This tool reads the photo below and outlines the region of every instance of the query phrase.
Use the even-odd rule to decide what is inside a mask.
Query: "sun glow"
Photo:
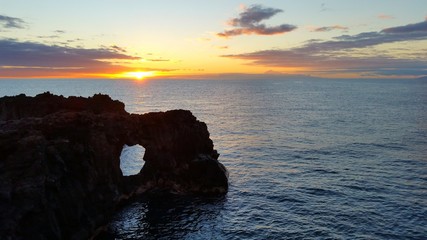
[[[151,71],[143,72],[145,71],[137,71],[133,72],[127,72],[122,74],[123,77],[129,78],[133,78],[139,80],[140,80],[144,79],[148,77],[152,77],[155,76],[155,72]]]

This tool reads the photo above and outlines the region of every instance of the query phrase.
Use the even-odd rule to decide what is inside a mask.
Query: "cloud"
[[[113,45],[109,47],[110,49],[116,52],[126,53],[127,51],[123,48],[116,45]]]
[[[378,17],[380,19],[386,19],[384,20],[390,19],[394,19],[394,16],[383,14],[379,14]]]
[[[407,74],[411,73],[415,75],[423,73],[427,70],[427,59],[419,54],[411,58],[404,59],[390,56],[385,54],[385,52],[379,54],[366,52],[366,49],[380,44],[406,41],[427,40],[427,29],[425,29],[426,22],[421,22],[402,26],[388,28],[378,32],[367,32],[354,35],[344,35],[337,37],[329,41],[319,41],[314,40],[307,42],[304,46],[283,50],[277,49],[230,55],[223,55],[223,57],[250,61],[251,64],[272,67],[299,67],[311,69],[312,72],[333,72],[337,73],[352,72],[362,73],[369,72],[374,74],[391,75],[397,75],[398,72]]]
[[[52,32],[55,34],[49,35],[42,35],[36,36],[36,38],[41,39],[51,39],[51,40],[60,38],[61,36],[61,35],[65,34],[65,31],[61,30],[56,30]]]
[[[66,40],[66,43],[73,43],[78,42],[84,40],[80,38],[75,38],[77,39],[72,39]]]
[[[427,33],[427,19],[424,21],[419,23],[404,25],[406,26],[401,26],[383,29],[382,32],[387,33],[407,33],[422,32]]]
[[[39,43],[31,42],[21,42],[10,39],[0,40],[0,54],[3,56],[0,59],[0,65],[40,66],[58,67],[69,66],[80,66],[82,67],[96,65],[103,63],[99,60],[116,59],[123,59],[134,60],[139,58],[123,54],[107,49],[93,49],[75,48],[59,46],[51,46]]]
[[[260,5],[252,5],[249,7],[244,9],[244,11],[240,13],[238,18],[234,18],[229,20],[228,25],[235,27],[230,30],[226,30],[217,34],[217,36],[226,38],[229,37],[241,35],[248,35],[252,34],[259,35],[273,35],[286,33],[294,30],[298,27],[288,24],[283,24],[276,26],[270,27],[265,25],[261,23],[261,21],[269,19],[275,15],[284,11],[280,9],[271,8],[267,8]]]
[[[50,72],[56,73],[61,72],[98,73],[113,73],[119,71],[125,71],[130,68],[108,62],[113,60],[130,61],[139,59],[140,58],[118,52],[114,49],[104,48],[94,49],[76,48],[60,46],[54,46],[33,42],[21,42],[14,39],[0,39],[0,70],[0,77],[11,76],[16,76],[12,74],[19,74],[23,75],[32,73],[37,74],[41,72],[47,73]]]
[[[0,26],[2,26],[4,28],[15,28],[22,29],[26,27],[26,22],[19,18],[16,18],[3,15],[0,15]]]
[[[320,12],[324,12],[332,10],[330,9],[332,8],[327,8],[325,3],[321,3],[320,10]]]
[[[283,12],[283,10],[279,9],[269,8],[265,8],[260,5],[253,5],[248,8],[244,9],[245,10],[241,13],[239,18],[234,18],[229,21],[230,26],[235,26],[250,27],[255,25],[259,23],[260,21],[265,20],[270,18],[278,13]]]
[[[169,59],[155,58],[153,59],[145,59],[146,61],[157,62],[166,62],[171,61]]]
[[[59,38],[59,35],[50,35],[48,36],[37,36],[37,38],[42,39],[55,39]]]
[[[348,27],[346,27],[339,25],[335,25],[333,26],[328,26],[315,28],[311,31],[316,32],[327,32],[335,30],[348,30]]]

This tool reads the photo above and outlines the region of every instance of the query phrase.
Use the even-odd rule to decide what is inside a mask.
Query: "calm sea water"
[[[190,110],[201,120],[207,123],[216,148],[221,155],[220,160],[230,171],[230,191],[225,197],[209,199],[204,198],[175,196],[146,196],[120,210],[109,225],[109,232],[118,239],[359,239],[427,239],[427,82],[415,80],[294,80],[272,81],[146,81],[142,82],[102,80],[30,80],[20,81],[0,80],[0,96],[24,93],[32,95],[46,91],[67,96],[71,95],[90,96],[96,93],[106,93],[124,102],[129,112],[140,113],[181,108]],[[132,174],[139,171],[142,153],[136,148],[125,148],[122,155],[123,169]]]

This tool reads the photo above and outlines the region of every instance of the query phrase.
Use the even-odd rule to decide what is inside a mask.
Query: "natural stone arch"
[[[24,95],[0,98],[0,165],[4,168],[0,172],[0,222],[5,223],[0,226],[0,239],[7,239],[53,239],[88,239],[96,228],[104,224],[117,206],[137,195],[144,193],[148,190],[164,190],[182,194],[225,194],[228,189],[227,173],[224,166],[217,160],[219,155],[213,147],[206,124],[197,120],[190,111],[178,110],[140,115],[127,113],[122,102],[112,100],[108,95],[95,95],[91,98],[54,96],[48,92],[34,97],[28,97]],[[120,168],[120,157],[124,144],[131,145],[138,144],[145,148],[144,159],[145,163],[140,173],[124,177]]]

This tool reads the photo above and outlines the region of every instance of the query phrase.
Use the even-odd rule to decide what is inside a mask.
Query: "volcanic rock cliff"
[[[110,96],[97,94],[90,98],[76,97],[65,97],[44,93],[31,98],[24,95],[0,98],[0,239],[87,239],[96,228],[106,223],[117,205],[127,199],[150,190],[158,189],[183,194],[225,194],[228,189],[227,173],[225,167],[217,161],[219,154],[213,148],[206,125],[195,118],[189,111],[177,110],[139,115],[126,113],[123,103],[111,100]],[[120,166],[120,155],[124,144],[131,145],[139,144],[145,148],[145,164],[140,173],[132,176],[123,176]]]

